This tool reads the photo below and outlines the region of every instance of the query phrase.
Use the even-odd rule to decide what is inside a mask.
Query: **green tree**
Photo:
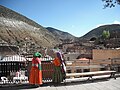
[[[104,30],[102,34],[102,36],[104,39],[108,39],[110,36],[110,32],[105,30]]]
[[[120,5],[120,0],[102,0],[105,4],[104,3],[104,8],[108,7],[112,8],[110,7],[115,7],[115,5]]]

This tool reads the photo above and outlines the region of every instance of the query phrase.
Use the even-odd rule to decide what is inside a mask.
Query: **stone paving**
[[[66,84],[62,83],[61,85],[53,85],[52,83],[48,83],[43,85],[39,87],[31,86],[28,84],[21,84],[23,85],[19,84],[11,86],[8,86],[0,87],[0,90],[10,90],[8,89],[13,90],[120,90],[120,77],[119,77],[116,79],[111,78],[109,79],[107,78],[94,80],[93,82],[89,81],[81,81],[77,80],[77,81],[73,79],[73,81],[71,82],[66,82]]]

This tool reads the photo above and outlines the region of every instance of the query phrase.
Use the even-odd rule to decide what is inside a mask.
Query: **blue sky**
[[[101,25],[110,24],[120,24],[120,5],[118,5],[114,8],[109,8],[103,9],[103,4],[102,0],[0,0],[0,5],[2,5],[15,11],[33,20],[39,24],[45,27],[52,27],[58,29],[62,31],[68,32],[73,35],[78,37],[82,36],[87,33],[91,30]]]

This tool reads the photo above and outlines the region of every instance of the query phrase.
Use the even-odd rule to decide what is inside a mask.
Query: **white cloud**
[[[113,24],[120,24],[120,21],[114,21]]]

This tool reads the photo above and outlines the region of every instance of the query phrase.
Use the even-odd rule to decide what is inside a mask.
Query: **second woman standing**
[[[56,52],[55,55],[55,59],[53,60],[54,68],[53,81],[53,83],[58,83],[56,84],[63,82],[65,75],[63,68],[63,64],[61,64],[65,62],[62,61],[62,57],[60,56],[62,56],[60,52]]]

